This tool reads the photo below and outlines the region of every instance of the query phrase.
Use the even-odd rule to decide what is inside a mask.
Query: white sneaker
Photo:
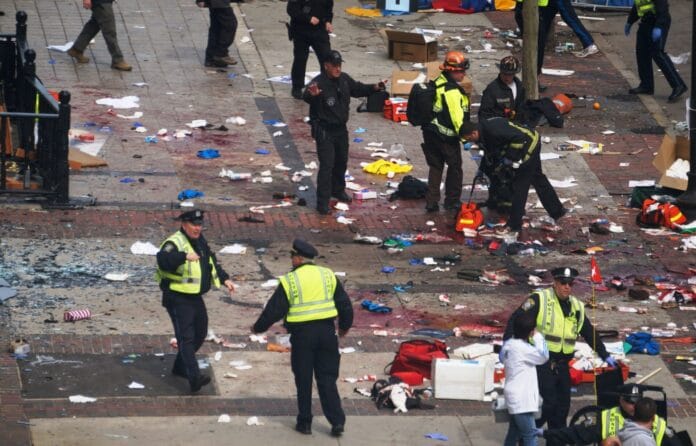
[[[596,45],[597,44],[592,44],[580,51],[572,53],[577,57],[582,58],[595,54],[596,54],[600,51]]]

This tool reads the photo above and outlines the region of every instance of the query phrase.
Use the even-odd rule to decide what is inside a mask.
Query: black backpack
[[[389,201],[393,201],[398,198],[407,199],[417,199],[424,198],[427,192],[428,188],[427,184],[420,180],[410,175],[406,175],[399,184],[396,192],[395,192],[389,197]]]
[[[409,123],[415,126],[421,126],[429,123],[434,119],[435,115],[433,110],[436,88],[434,81],[429,81],[426,83],[420,83],[414,84],[409,94],[407,110],[407,116]]]

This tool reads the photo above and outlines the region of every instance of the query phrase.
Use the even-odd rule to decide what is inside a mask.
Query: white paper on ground
[[[222,254],[245,254],[247,250],[246,246],[241,244],[235,243],[236,244],[226,246],[222,248],[219,252]]]
[[[87,403],[96,402],[97,400],[96,398],[84,396],[82,395],[73,395],[69,396],[69,401],[73,403]]]
[[[207,121],[203,119],[196,119],[191,122],[186,124],[188,127],[193,128],[197,128],[206,127],[207,123]]]
[[[574,187],[578,186],[577,181],[574,177],[569,177],[562,180],[559,180],[549,179],[549,181],[554,188],[567,188]]]
[[[159,248],[158,248],[150,242],[143,242],[137,241],[131,245],[130,249],[133,254],[140,255],[138,254],[147,255],[155,255],[159,252]]]
[[[144,389],[145,387],[143,384],[133,381],[128,385],[128,388],[133,389]]]
[[[74,42],[75,41],[70,41],[63,45],[51,45],[47,46],[47,49],[52,50],[63,52],[67,52],[73,46]]]
[[[339,353],[343,354],[352,353],[353,353],[357,350],[353,347],[347,347],[343,348],[339,348]]]
[[[252,426],[252,425],[256,426],[260,426],[264,425],[264,423],[259,421],[258,417],[256,416],[252,416],[247,419],[246,423],[248,426]]]
[[[105,105],[117,109],[139,108],[139,102],[140,98],[136,96],[127,96],[119,98],[110,98],[112,97],[98,99],[94,102],[99,105]]]
[[[656,185],[654,180],[629,180],[629,184],[628,186],[629,188],[640,187],[648,187]]]
[[[106,140],[104,139],[96,139],[92,142],[85,142],[77,140],[72,140],[71,147],[76,149],[82,152],[93,156],[97,156],[104,144]]]
[[[222,357],[222,353],[221,351],[217,351],[214,356],[214,360],[219,362]]]
[[[143,112],[139,111],[137,111],[130,115],[127,116],[122,114],[117,114],[116,116],[123,119],[137,119],[142,117],[143,116]]]
[[[218,423],[230,423],[231,421],[231,417],[227,414],[221,414],[218,419]]]
[[[557,159],[560,159],[562,156],[560,154],[548,152],[544,152],[546,153],[541,153],[540,156],[541,161]]]
[[[106,279],[110,281],[124,281],[129,277],[129,273],[108,273],[103,277]]]
[[[574,70],[552,69],[542,68],[542,74],[556,76],[570,76],[574,74]]]

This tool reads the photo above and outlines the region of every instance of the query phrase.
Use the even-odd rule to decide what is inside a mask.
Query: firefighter
[[[470,65],[469,61],[461,51],[449,51],[440,67],[441,73],[434,81],[436,90],[434,96],[433,111],[435,116],[431,122],[422,126],[423,140],[422,148],[429,169],[428,180],[428,190],[426,194],[426,212],[439,212],[440,186],[445,166],[447,164],[447,172],[445,180],[445,190],[444,209],[449,210],[459,210],[463,178],[461,149],[460,142],[464,139],[461,131],[463,122],[470,122],[470,103],[469,98],[459,83],[462,82]]]
[[[652,95],[654,91],[654,80],[652,63],[653,59],[664,75],[673,91],[668,98],[668,102],[674,102],[688,90],[686,85],[678,73],[665,49],[671,21],[668,0],[635,0],[624,28],[624,32],[626,36],[630,35],[630,30],[633,24],[640,19],[636,40],[636,56],[640,83],[637,87],[629,89],[629,94],[645,94]]]
[[[334,320],[338,317],[338,336],[344,337],[352,326],[353,314],[351,302],[341,283],[330,269],[315,265],[312,260],[318,255],[317,250],[304,240],[296,239],[293,243],[291,254],[292,271],[280,278],[280,283],[251,329],[255,333],[263,333],[277,321],[284,318],[284,324],[291,336],[291,364],[297,390],[298,412],[295,430],[303,434],[311,435],[312,413],[312,379],[315,375],[322,411],[331,425],[331,435],[337,437],[342,436],[346,419],[341,403],[336,384],[339,372],[340,357]]]
[[[571,386],[568,361],[574,357],[576,337],[580,334],[588,344],[593,347],[600,357],[611,367],[617,367],[615,359],[609,355],[603,343],[596,335],[594,327],[585,316],[584,305],[581,301],[571,294],[573,282],[578,275],[576,268],[560,267],[551,271],[554,280],[552,287],[533,292],[523,304],[512,313],[505,330],[504,339],[508,339],[512,336],[515,319],[523,314],[532,312],[536,319],[536,327],[546,340],[550,357],[548,362],[536,368],[540,393],[543,400],[541,418],[537,420],[537,428],[548,422],[549,429],[565,427],[570,406]],[[565,444],[547,441],[547,445]]]

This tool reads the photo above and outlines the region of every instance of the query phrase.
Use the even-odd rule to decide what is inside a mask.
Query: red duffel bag
[[[424,377],[430,379],[431,377],[431,365],[433,360],[437,358],[449,358],[446,350],[447,346],[444,342],[437,340],[430,341],[426,340],[411,340],[402,342],[389,370],[390,375],[395,373],[412,371],[420,374]]]

